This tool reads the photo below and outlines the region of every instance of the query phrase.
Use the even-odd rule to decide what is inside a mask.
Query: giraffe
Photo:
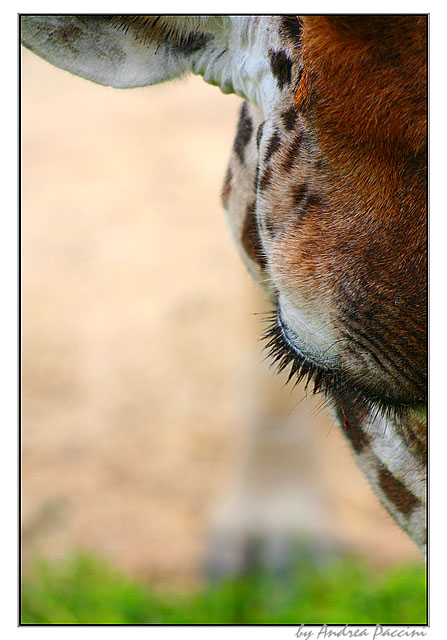
[[[274,309],[266,335],[267,349],[280,371],[288,369],[290,381],[305,380],[315,393],[321,393],[335,415],[359,465],[384,507],[424,553],[426,546],[427,381],[426,292],[426,16],[357,15],[301,16],[22,16],[22,43],[55,65],[93,81],[119,88],[151,85],[193,72],[225,93],[235,93],[243,99],[232,155],[222,190],[222,201],[231,234],[252,277],[268,292]]]

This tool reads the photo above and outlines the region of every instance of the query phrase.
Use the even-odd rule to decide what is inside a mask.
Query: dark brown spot
[[[302,184],[297,186],[292,187],[292,193],[293,203],[296,208],[302,205],[305,198],[307,196],[308,188],[307,183]]]
[[[262,134],[265,122],[262,122],[258,128],[256,138],[256,143],[258,150],[259,148],[262,136]]]
[[[282,165],[285,170],[291,170],[295,162],[298,157],[298,153],[300,149],[303,139],[303,131],[300,131],[294,138],[290,146],[287,151]]]
[[[313,194],[309,195],[308,200],[307,202],[308,206],[321,206],[323,200],[321,196],[317,194]]]
[[[362,453],[363,449],[369,444],[369,439],[367,435],[359,425],[353,422],[343,419],[343,424],[344,428],[343,433],[349,440],[353,448],[356,453]]]
[[[248,114],[247,102],[244,102],[241,109],[235,140],[234,141],[233,150],[242,164],[244,161],[244,153],[246,145],[249,143],[253,132],[253,126],[252,121]]]
[[[261,269],[264,269],[266,265],[266,259],[263,252],[262,245],[260,240],[255,212],[255,204],[254,202],[247,207],[246,214],[241,233],[241,243],[249,257],[261,267]]]
[[[292,107],[281,114],[281,118],[283,122],[284,126],[287,131],[291,131],[295,127],[297,119],[297,113],[296,108]]]
[[[410,516],[413,510],[421,504],[420,500],[397,478],[383,465],[379,465],[378,472],[379,485],[382,490],[390,502],[392,502],[406,517]]]
[[[290,84],[292,75],[292,62],[284,51],[277,52],[269,49],[270,63],[272,72],[276,79],[281,91],[285,85]]]
[[[265,154],[264,161],[266,163],[268,163],[272,156],[279,148],[281,139],[279,133],[275,132],[270,140]]]
[[[270,166],[266,168],[259,181],[259,185],[258,186],[260,191],[264,190],[268,187],[271,182],[272,178],[272,170]]]
[[[340,400],[337,404],[337,416],[340,422],[343,426],[343,433],[348,439],[355,452],[360,455],[369,444],[370,439],[361,426],[361,412],[355,410],[353,404],[347,399],[343,397],[343,404]]]
[[[224,208],[228,207],[227,206],[232,187],[232,172],[230,167],[228,167],[221,193],[221,200],[223,204]]]

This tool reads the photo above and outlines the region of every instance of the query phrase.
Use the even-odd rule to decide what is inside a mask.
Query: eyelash
[[[267,328],[262,335],[262,340],[266,341],[264,348],[278,374],[283,372],[290,366],[287,376],[286,384],[293,380],[295,385],[304,380],[306,391],[313,382],[312,394],[321,393],[329,401],[341,404],[342,394],[348,394],[350,401],[358,407],[364,415],[368,414],[372,415],[373,420],[378,417],[383,417],[389,419],[400,420],[407,407],[389,398],[383,399],[378,396],[372,397],[361,389],[347,381],[342,374],[322,368],[297,352],[286,336],[279,320],[279,310],[276,309],[266,315]]]
[[[314,394],[322,392],[326,395],[329,391],[336,392],[338,388],[338,377],[335,373],[320,367],[305,357],[298,354],[287,338],[281,326],[278,309],[267,314],[266,320],[269,324],[262,336],[262,340],[266,341],[264,348],[267,353],[267,357],[271,359],[272,365],[276,367],[276,373],[281,373],[291,365],[287,378],[286,385],[295,377],[295,385],[304,380],[306,390],[313,381],[313,387],[312,391]]]

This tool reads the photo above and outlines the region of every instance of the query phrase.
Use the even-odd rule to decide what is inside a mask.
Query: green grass
[[[56,566],[42,560],[34,563],[23,578],[21,618],[22,624],[82,624],[201,623],[205,624],[220,623],[286,623],[297,625],[302,623],[385,624],[426,624],[425,569],[420,566],[406,566],[379,573],[374,572],[361,562],[353,560],[341,562],[317,571],[302,566],[281,579],[258,573],[248,578],[208,585],[187,595],[164,591],[144,584],[123,575],[98,558],[88,555],[77,555]]]

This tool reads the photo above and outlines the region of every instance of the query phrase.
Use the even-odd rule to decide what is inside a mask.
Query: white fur
[[[192,17],[173,17],[169,18],[180,32],[202,31],[211,36],[206,45],[191,55],[178,55],[172,48],[156,42],[148,43],[136,38],[132,29],[118,29],[107,16],[26,16],[22,17],[22,43],[53,64],[92,81],[117,88],[127,88],[157,84],[190,72],[203,76],[206,82],[219,86],[224,93],[235,93],[261,107],[266,115],[279,95],[276,81],[272,75],[268,57],[270,33],[266,18],[257,16],[230,17],[222,16],[196,18]]]

